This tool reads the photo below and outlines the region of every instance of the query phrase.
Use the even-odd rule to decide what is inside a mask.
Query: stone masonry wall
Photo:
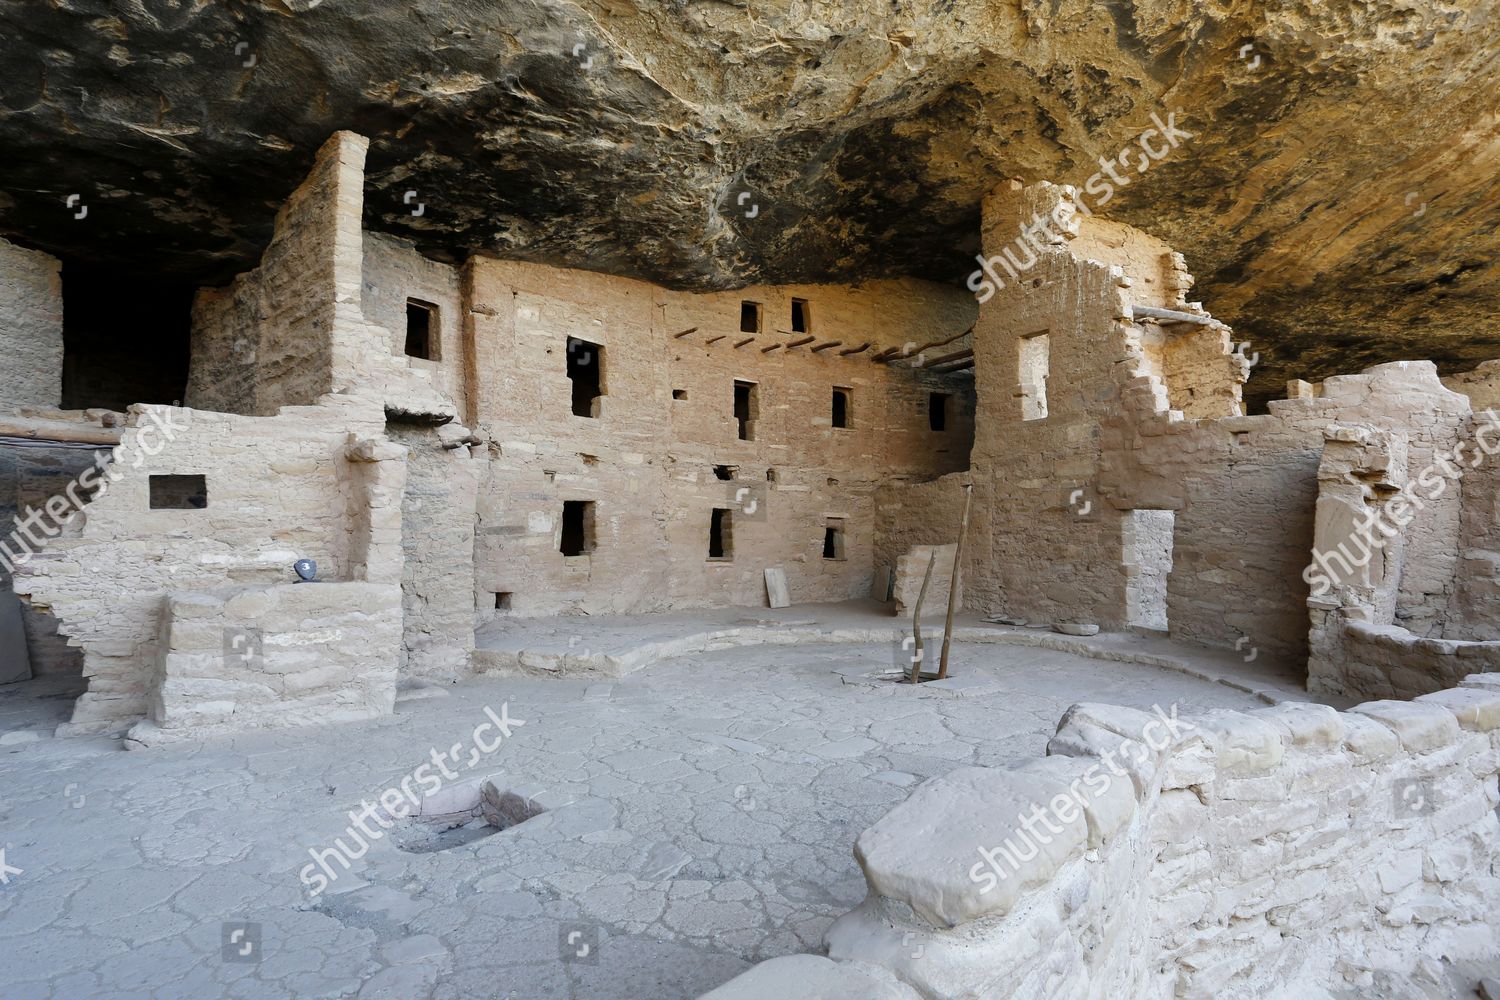
[[[467,447],[448,448],[433,428],[391,422],[386,428],[391,440],[405,447],[408,455],[402,510],[401,540],[404,554],[402,575],[404,635],[400,666],[402,676],[451,681],[468,675],[473,647],[476,612],[474,578],[476,495],[483,460],[472,458]]]
[[[107,455],[108,450],[97,446],[80,447],[33,441],[6,441],[0,438],[0,523],[8,532],[16,517],[25,515],[29,509],[43,510],[49,499],[64,494],[68,484]],[[48,611],[23,603],[21,608],[31,669],[34,675],[77,674],[82,670],[82,654],[58,634],[58,621]],[[11,572],[0,562],[0,591],[11,591]],[[5,539],[8,551],[15,547],[9,539]]]
[[[341,209],[336,195],[342,145],[332,141],[320,151],[311,172],[276,215],[273,237],[256,269],[238,276],[225,288],[202,288],[195,302],[187,406],[253,415],[274,415],[282,405],[310,405],[332,388],[333,290],[336,268],[333,250]]]
[[[173,592],[165,601],[159,663],[150,694],[150,721],[133,727],[129,735],[132,744],[155,745],[181,737],[248,728],[322,724],[390,715],[394,706],[402,625],[400,590],[394,583],[339,582],[231,588],[211,593]]]
[[[639,612],[705,605],[764,605],[764,568],[783,567],[794,602],[838,600],[867,595],[873,570],[875,489],[894,478],[921,480],[966,467],[973,420],[968,376],[871,361],[877,351],[955,339],[929,355],[962,350],[974,310],[967,295],[920,282],[881,282],[859,287],[749,288],[730,293],[678,294],[629,279],[477,258],[466,270],[474,379],[470,417],[491,458],[480,491],[476,568],[482,613]],[[573,415],[567,371],[569,337],[602,366],[604,390],[595,416]],[[564,501],[592,502],[590,551],[565,557],[559,547]],[[735,381],[755,383],[750,440],[740,440],[735,411]],[[714,508],[728,511],[726,558],[709,558],[710,522]],[[949,395],[946,430],[930,430],[928,406],[932,391]],[[849,428],[832,427],[832,395],[836,386],[849,392]],[[742,302],[760,305],[761,333],[740,332]],[[791,333],[791,299],[807,302],[809,333]],[[494,594],[506,594],[507,610],[483,608]],[[823,555],[829,530],[841,538],[830,557]]]
[[[77,534],[57,538],[16,573],[15,590],[56,615],[71,643],[83,646],[89,688],[75,707],[74,724],[104,730],[145,714],[148,685],[156,666],[165,596],[179,590],[211,591],[235,585],[289,582],[296,558],[316,559],[323,580],[347,579],[370,562],[354,511],[368,522],[373,510],[369,496],[351,497],[350,437],[379,437],[385,428],[380,405],[352,397],[327,397],[319,407],[286,407],[278,417],[257,418],[162,407],[132,407],[131,426],[142,427],[155,421],[172,428],[171,439],[152,456],[139,449],[131,461],[110,466],[119,477],[84,509]],[[150,478],[157,475],[204,476],[208,503],[200,509],[151,509]],[[399,581],[399,512],[396,508],[395,560],[373,560],[391,584]]]
[[[1101,488],[1114,505],[1175,511],[1173,565],[1168,584],[1168,620],[1172,635],[1209,645],[1249,649],[1299,662],[1307,657],[1306,583],[1302,578],[1313,551],[1313,521],[1324,429],[1338,421],[1408,434],[1413,471],[1461,439],[1469,422],[1466,400],[1442,387],[1430,362],[1396,362],[1324,381],[1320,395],[1271,402],[1269,415],[1192,421],[1152,418],[1134,424],[1109,423]],[[1455,587],[1459,494],[1455,488],[1431,504],[1412,524],[1395,614],[1418,635],[1441,628]]]
[[[1161,588],[1164,569],[1159,538],[1140,553],[1126,548],[1145,544],[1134,509],[1155,507],[1101,494],[1101,474],[1110,464],[1108,453],[1143,420],[1182,421],[1184,408],[1196,415],[1236,415],[1247,362],[1233,354],[1227,326],[1211,323],[1169,327],[1132,319],[1135,304],[1197,310],[1182,299],[1192,280],[1182,260],[1164,242],[1119,224],[1080,216],[1070,187],[1006,183],[986,198],[983,226],[986,254],[1018,257],[1030,266],[1014,277],[997,271],[975,326],[976,441],[971,460],[975,507],[963,567],[969,608],[1041,621],[1128,625],[1162,603],[1161,593],[1142,594],[1143,586]],[[957,535],[952,476],[937,487],[890,487],[880,495],[883,558],[911,543],[952,542]],[[1020,231],[1035,219],[1052,219],[1047,237],[1020,253]]]
[[[1413,702],[1372,702],[1342,713],[1326,706],[1291,703],[1245,713],[1221,711],[1167,725],[1168,716],[1100,705],[1075,705],[1063,718],[1044,758],[1012,769],[966,768],[929,781],[859,837],[855,852],[870,885],[867,900],[829,928],[827,950],[851,982],[878,969],[924,997],[1215,999],[1321,995],[1319,990],[1369,992],[1379,971],[1409,974],[1419,960],[1492,959],[1500,901],[1500,682],[1483,675]],[[794,985],[782,995],[791,1000],[814,995]]]
[[[60,402],[63,362],[63,317],[60,263],[49,255],[22,248],[0,238],[0,286],[5,292],[0,298],[0,356],[5,360],[0,372],[0,413],[21,406],[56,406]]]

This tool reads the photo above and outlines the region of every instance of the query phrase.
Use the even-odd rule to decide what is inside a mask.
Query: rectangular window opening
[[[672,389],[672,396],[673,400],[686,400],[688,397],[687,391],[683,389]]]
[[[792,333],[805,333],[810,332],[811,323],[809,303],[804,299],[793,298],[791,302],[791,319]]]
[[[928,395],[928,417],[930,430],[937,432],[946,431],[950,398],[950,394],[933,392]]]
[[[149,507],[154,510],[167,509],[184,510],[205,509],[208,503],[205,475],[150,475],[149,480]]]
[[[756,383],[737,380],[734,383],[734,414],[737,424],[739,440],[754,440],[755,423],[758,413],[758,387]]]
[[[415,299],[408,299],[406,305],[406,329],[405,352],[407,356],[425,360],[438,360],[437,342],[438,320],[438,306]]]
[[[1049,336],[1045,331],[1023,337],[1019,342],[1019,378],[1023,420],[1044,419],[1048,414],[1047,382],[1049,377],[1050,355]]]
[[[734,479],[737,472],[738,467],[729,465],[715,465],[713,468],[714,474],[717,479],[723,481],[729,481]]]
[[[825,523],[823,550],[823,558],[829,560],[845,560],[845,541],[844,518],[828,518]]]
[[[723,508],[714,508],[711,513],[708,559],[713,560],[731,560],[733,556],[732,521],[732,510]]]
[[[496,610],[500,610],[507,611],[512,610],[512,600],[513,594],[510,592],[496,592],[494,595],[495,601],[494,606]]]
[[[834,387],[832,391],[832,402],[831,421],[834,428],[848,428],[852,426],[852,414],[851,409],[852,389],[848,387]]]
[[[560,541],[560,551],[566,558],[586,555],[594,550],[594,501],[564,501]]]
[[[762,307],[760,303],[749,301],[741,301],[740,332],[756,334],[761,332]]]
[[[601,397],[605,395],[604,368],[604,347],[578,338],[568,337],[567,342],[567,374],[572,386],[571,403],[573,416],[596,418],[600,415]]]

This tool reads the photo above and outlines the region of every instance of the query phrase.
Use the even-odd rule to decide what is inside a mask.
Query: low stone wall
[[[387,715],[393,710],[402,633],[402,594],[399,585],[356,582],[248,586],[209,593],[179,592],[167,596],[158,667],[149,692],[151,720],[132,727],[126,745],[150,745],[230,730],[347,721]]]
[[[1399,626],[1346,622],[1342,634],[1341,679],[1344,691],[1359,697],[1407,699],[1455,685],[1468,674],[1500,671],[1500,642],[1421,638]]]
[[[902,804],[862,834],[855,848],[871,889],[864,903],[830,927],[828,955],[853,972],[881,966],[923,997],[1093,998],[1315,996],[1323,989],[1369,990],[1379,969],[1409,974],[1422,960],[1494,958],[1500,918],[1500,820],[1500,678],[1483,674],[1413,702],[1372,702],[1342,713],[1326,706],[1291,703],[1245,713],[1223,711],[1184,721],[1111,706],[1076,705],[1064,716],[1044,758],[1013,769],[966,768],[924,783]],[[784,1000],[817,995],[788,982],[779,994]]]

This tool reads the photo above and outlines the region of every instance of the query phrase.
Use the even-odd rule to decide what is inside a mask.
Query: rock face
[[[1123,181],[1100,211],[1164,237],[1189,257],[1203,298],[1261,354],[1250,396],[1269,394],[1289,376],[1317,377],[1399,357],[1433,357],[1454,369],[1496,355],[1498,338],[1482,324],[1496,300],[1499,205],[1492,188],[1500,142],[1493,101],[1500,20],[1494,0],[1329,5],[1277,0],[1260,5],[1068,4],[852,0],[759,5],[455,0],[248,0],[244,3],[0,0],[0,26],[10,41],[0,71],[0,138],[8,152],[0,233],[63,256],[218,282],[252,265],[270,236],[272,216],[332,131],[347,127],[372,136],[367,226],[413,239],[428,254],[452,260],[476,250],[702,288],[903,274],[961,282],[974,268],[981,195],[1008,176],[1087,185],[1101,157],[1117,158]],[[1141,133],[1172,113],[1187,138],[1158,161],[1129,155]]]

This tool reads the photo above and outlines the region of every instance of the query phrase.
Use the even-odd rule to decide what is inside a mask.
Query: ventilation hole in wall
[[[543,475],[548,483],[554,483],[556,474],[555,470],[543,470]]]
[[[496,610],[508,611],[512,610],[512,602],[513,596],[512,592],[494,592],[495,599],[494,606]]]
[[[933,392],[928,395],[928,418],[930,430],[939,432],[947,430],[947,422],[950,394]]]
[[[149,479],[149,509],[176,509],[181,510],[204,509],[208,504],[205,475],[151,475]]]
[[[438,309],[436,305],[415,299],[408,299],[406,303],[406,329],[405,352],[407,356],[425,360],[438,360],[437,353]]]
[[[599,458],[595,455],[583,453],[579,453],[579,457],[583,462],[585,466],[597,466],[599,463]]]
[[[1239,445],[1244,445],[1249,443],[1249,431],[1239,431],[1234,433],[1234,444]]]
[[[768,468],[766,471],[765,477],[768,482],[777,482],[777,477],[776,470],[773,468]]]
[[[823,558],[830,560],[841,560],[845,558],[845,545],[844,518],[828,518],[825,523],[823,550]]]
[[[594,501],[564,501],[560,541],[560,551],[566,558],[586,555],[594,550]]]
[[[732,560],[733,545],[732,532],[732,510],[722,508],[714,508],[711,513],[708,559],[713,560]]]
[[[672,389],[672,396],[673,400],[686,400],[688,397],[687,391],[683,389]]]
[[[831,477],[826,479],[826,484],[831,487],[839,486],[839,480]]]
[[[714,465],[713,471],[716,478],[723,481],[729,481],[735,478],[738,468],[737,466],[725,465]]]
[[[852,424],[851,420],[852,416],[851,409],[852,389],[848,387],[834,387],[832,391],[831,422],[833,428],[849,428]]]
[[[749,301],[742,301],[740,319],[740,332],[747,333],[761,333],[761,320],[762,312],[760,303]]]
[[[793,298],[791,302],[791,326],[794,333],[808,333],[811,327],[810,306],[806,300]]]
[[[604,368],[605,363],[603,346],[577,338],[569,337],[567,341],[567,375],[572,384],[571,399],[572,415],[596,419],[600,414],[600,398],[606,394]]]

